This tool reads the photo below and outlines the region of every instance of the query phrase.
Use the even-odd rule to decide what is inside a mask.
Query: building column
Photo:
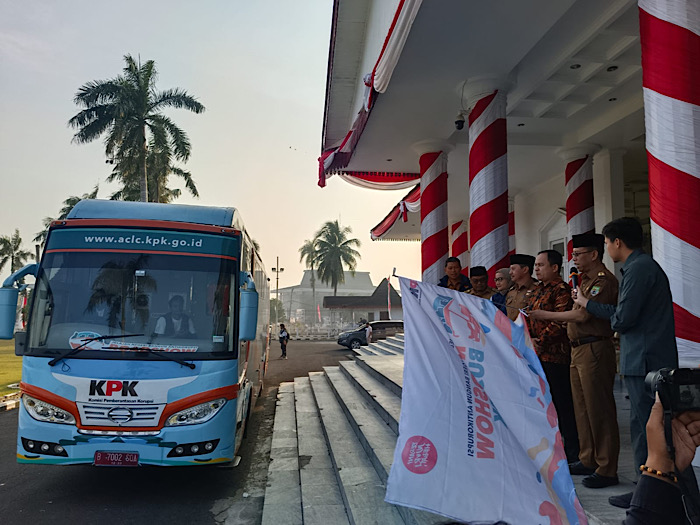
[[[467,220],[462,220],[451,225],[451,256],[459,258],[462,268],[462,272],[465,276],[469,276],[469,256],[468,235]]]
[[[516,252],[515,241],[515,228],[514,205],[514,197],[508,197],[508,222],[509,244],[509,249],[508,254],[513,256]]]
[[[508,187],[507,164],[506,91],[503,84],[493,79],[472,79],[466,83],[464,91],[470,110],[468,119],[469,127],[469,181],[470,213],[469,226],[471,266],[485,266],[489,274],[489,280],[492,281],[496,270],[509,265]]]
[[[421,178],[420,183],[421,194],[420,199],[422,279],[425,283],[436,284],[444,274],[444,266],[449,254],[449,242],[447,192],[447,156],[452,147],[448,144],[432,141],[425,141],[414,145],[414,149],[421,155],[419,161]]]
[[[567,163],[565,170],[567,239],[566,253],[567,259],[567,269],[572,263],[572,236],[587,233],[593,233],[595,229],[593,172],[593,155],[598,148],[586,145],[559,151],[560,157]]]
[[[603,226],[614,219],[624,216],[625,212],[624,164],[623,160],[626,150],[622,149],[604,149],[595,155],[595,161],[593,167],[593,179],[595,210],[595,217],[596,231],[600,232]]]
[[[654,257],[668,275],[674,302],[675,328],[681,366],[698,366],[700,362],[700,219],[697,208],[700,198],[700,75],[697,65],[700,61],[700,13],[696,0],[639,0],[647,158],[649,167],[649,186],[652,247]]]

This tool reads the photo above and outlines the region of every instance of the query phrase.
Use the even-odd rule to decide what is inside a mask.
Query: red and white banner
[[[468,277],[469,275],[469,261],[468,234],[467,221],[463,220],[451,225],[451,256],[459,258],[462,269],[462,274]]]
[[[696,209],[700,201],[700,69],[700,3],[696,0],[639,0],[647,155],[648,160],[651,227],[653,256],[668,275],[674,302],[676,338],[681,366],[700,366],[700,217]]]
[[[571,267],[573,245],[571,236],[588,233],[593,233],[595,229],[594,206],[592,155],[587,155],[567,162],[565,170],[567,230],[567,260]]]
[[[387,487],[386,502],[434,512],[456,520],[472,523],[492,523],[501,521],[514,524],[587,524],[587,519],[575,493],[558,427],[557,415],[544,374],[521,315],[517,323],[513,323],[490,302],[474,296],[400,277],[405,331],[405,361],[399,434]]]

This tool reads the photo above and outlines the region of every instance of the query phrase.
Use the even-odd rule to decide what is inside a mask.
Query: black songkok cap
[[[488,276],[488,272],[484,266],[475,266],[470,268],[470,277],[481,276]]]
[[[517,264],[523,266],[528,266],[531,271],[534,269],[535,257],[530,255],[524,254],[515,254],[510,256],[510,264]]]
[[[594,233],[588,233],[584,234],[573,235],[572,238],[573,248],[585,248],[589,247],[598,249],[599,246],[604,245],[605,239],[603,235]]]

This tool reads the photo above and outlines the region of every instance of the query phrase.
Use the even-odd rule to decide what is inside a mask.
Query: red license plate
[[[94,466],[124,466],[131,467],[139,465],[139,454],[135,452],[120,452],[96,451],[94,457]]]

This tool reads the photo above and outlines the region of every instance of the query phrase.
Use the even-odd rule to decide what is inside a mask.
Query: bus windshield
[[[233,340],[237,263],[233,258],[130,252],[92,252],[58,251],[46,254],[36,282],[28,331],[28,355],[52,357],[83,345],[82,349],[72,357],[134,359],[161,359],[143,347],[161,352],[187,353],[187,359],[200,359],[210,357],[235,357],[237,347]],[[102,338],[87,343],[90,338]]]

